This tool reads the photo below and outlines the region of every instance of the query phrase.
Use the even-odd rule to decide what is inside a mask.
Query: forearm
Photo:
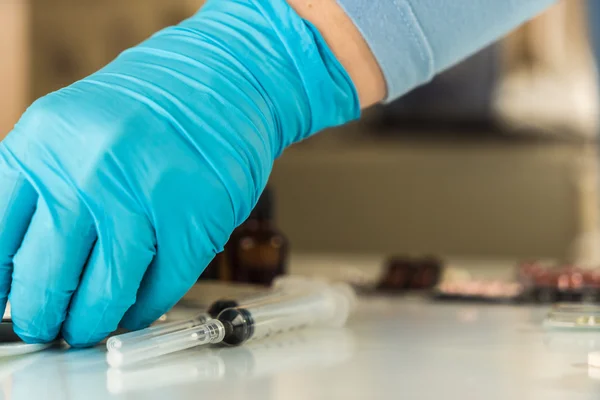
[[[314,24],[319,30],[354,82],[363,108],[386,98],[390,100],[398,97],[415,87],[428,81],[436,74],[497,39],[521,23],[534,16],[556,1],[554,0],[476,0],[468,1],[428,0],[337,0],[287,0],[299,15]]]

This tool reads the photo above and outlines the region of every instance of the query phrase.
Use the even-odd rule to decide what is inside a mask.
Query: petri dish
[[[594,330],[600,330],[600,305],[590,304],[585,304],[559,303],[552,307],[544,322],[544,326],[548,328],[561,329]]]
[[[41,344],[28,344],[22,341],[14,332],[12,322],[8,321],[4,321],[0,323],[0,357],[11,357],[26,354],[37,352],[45,349],[51,346],[53,343]]]

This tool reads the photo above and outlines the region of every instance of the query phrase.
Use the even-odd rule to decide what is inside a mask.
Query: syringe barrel
[[[339,326],[344,324],[352,308],[352,301],[353,291],[348,285],[338,284],[331,286],[324,283],[315,282],[313,290],[292,292],[280,297],[275,301],[252,304],[242,307],[229,308],[221,312],[217,318],[224,324],[226,333],[222,343],[233,345],[238,345],[247,341],[262,338],[282,332],[314,325],[328,325]]]
[[[286,275],[275,278],[269,291],[262,291],[245,296],[238,299],[223,298],[212,303],[207,312],[214,318],[218,316],[220,312],[228,308],[245,307],[261,303],[278,301],[283,296],[295,293],[310,291],[315,289],[316,284],[323,284],[323,282],[315,281],[315,279],[291,275]]]

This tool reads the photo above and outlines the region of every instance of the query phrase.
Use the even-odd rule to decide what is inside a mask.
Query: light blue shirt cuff
[[[518,25],[534,16],[557,0],[345,0],[337,0],[362,34],[382,69],[387,85],[386,101],[390,101],[399,97],[417,86],[427,82],[436,74],[491,43]]]

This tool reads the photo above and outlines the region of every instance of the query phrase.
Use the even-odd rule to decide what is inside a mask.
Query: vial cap
[[[250,215],[250,219],[261,220],[272,220],[274,213],[274,204],[273,194],[272,190],[268,187],[266,187],[260,197],[256,205],[252,211]]]

